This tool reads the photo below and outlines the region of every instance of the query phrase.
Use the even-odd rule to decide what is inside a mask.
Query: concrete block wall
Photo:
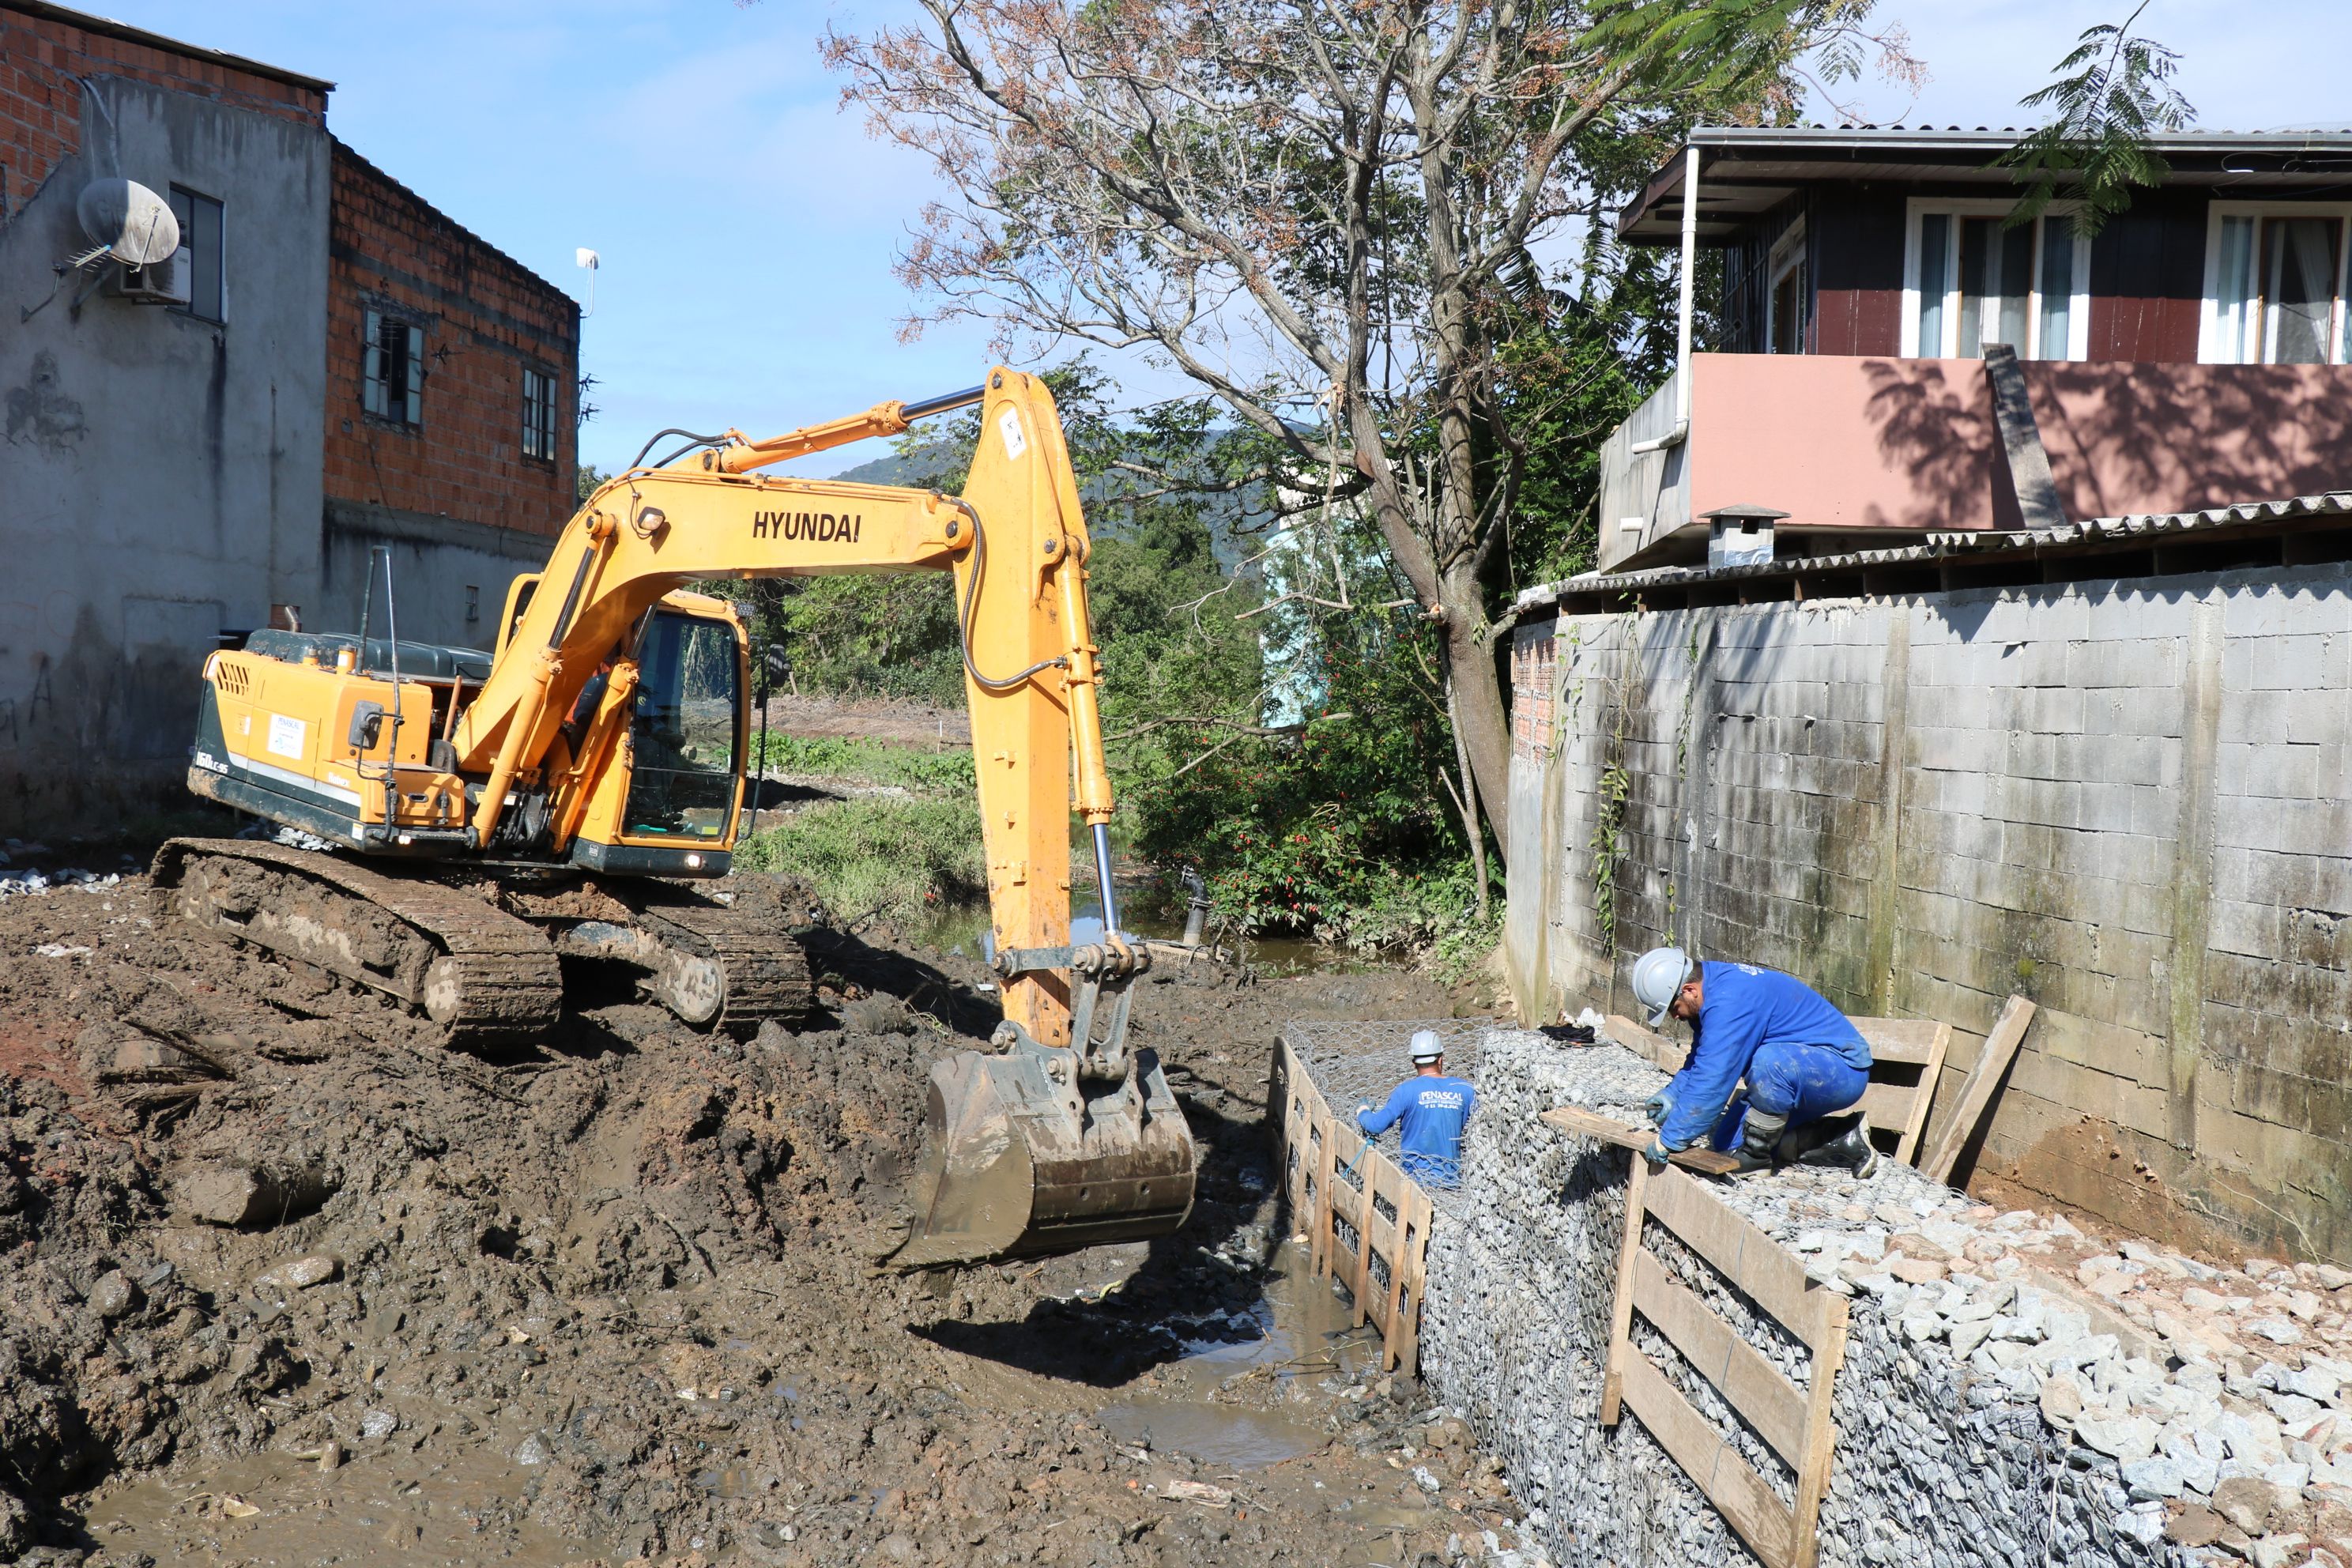
[[[2346,1142],[2346,1024],[2352,1019],[2352,808],[2343,798],[2352,721],[2352,576],[2332,565],[1848,600],[1559,618],[1517,631],[1518,700],[1549,717],[1517,747],[1511,781],[1512,887],[1507,944],[1519,1005],[1532,1018],[1589,1003],[1625,1010],[1624,960],[1667,939],[1800,973],[1851,1011],[1946,1018],[1962,1032],[1938,1099],[1939,1121],[2006,994],[2031,995],[2042,1009],[1993,1115],[1976,1169],[2183,1244],[2243,1243],[2344,1262],[2352,1252],[2352,1147]]]
[[[339,141],[334,144],[330,302],[327,325],[328,421],[324,459],[326,492],[331,500],[545,535],[556,533],[574,510],[579,312],[572,298],[456,223]],[[365,313],[372,309],[401,313],[424,326],[425,362],[421,422],[412,427],[367,416],[362,407]],[[524,370],[551,375],[555,384],[555,456],[551,462],[522,455]]]

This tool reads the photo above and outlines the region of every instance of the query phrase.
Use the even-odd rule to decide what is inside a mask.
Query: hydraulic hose
[[[977,510],[961,498],[949,498],[949,502],[965,514],[973,530],[973,568],[968,582],[959,622],[960,646],[964,666],[973,683],[993,693],[1010,690],[1047,668],[1068,668],[1067,657],[1058,657],[1040,661],[1005,679],[992,679],[981,672],[973,658],[971,629],[977,595],[986,567],[986,543],[984,528]]]

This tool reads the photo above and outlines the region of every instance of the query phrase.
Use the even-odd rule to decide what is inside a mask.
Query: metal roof
[[[2249,502],[2179,513],[2127,515],[2082,521],[2050,529],[1927,532],[1914,545],[1719,567],[1666,567],[1621,574],[1592,573],[1526,589],[1513,601],[1512,613],[1519,616],[1574,598],[1624,595],[1688,588],[1802,578],[1966,561],[1998,562],[2000,558],[2061,552],[2072,554],[2149,546],[2190,536],[2241,531],[2259,535],[2267,526],[2315,519],[2352,519],[2352,489],[2273,501]]]
[[[1746,221],[1814,183],[1870,181],[1983,184],[1990,194],[2017,184],[2011,173],[1990,165],[2032,128],[1812,125],[1787,127],[1697,127],[1685,145],[1701,153],[1699,236],[1702,243],[1724,243]],[[2338,126],[2294,131],[2165,132],[2149,139],[2172,169],[2168,184],[2287,195],[2352,186],[2352,129]],[[1639,245],[1678,242],[1685,158],[1680,151],[1653,174],[1643,191],[1619,216],[1619,236]]]

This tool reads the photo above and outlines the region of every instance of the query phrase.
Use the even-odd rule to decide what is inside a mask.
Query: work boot
[[[1743,1121],[1741,1144],[1733,1153],[1737,1165],[1728,1174],[1738,1175],[1777,1168],[1776,1148],[1782,1142],[1787,1124],[1785,1117],[1760,1112],[1751,1105]]]
[[[1826,1117],[1794,1131],[1782,1141],[1781,1158],[1806,1165],[1845,1170],[1864,1180],[1874,1173],[1881,1157],[1869,1141],[1869,1128],[1865,1116],[1856,1115]]]

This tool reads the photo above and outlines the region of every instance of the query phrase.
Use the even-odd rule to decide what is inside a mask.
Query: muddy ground
[[[378,998],[154,921],[143,878],[0,898],[0,1561],[54,1563],[1433,1563],[1508,1545],[1515,1510],[1491,1464],[1370,1362],[1344,1307],[1290,1274],[1263,1111],[1273,1033],[1286,1017],[1408,1017],[1451,1010],[1432,983],[1399,973],[1314,974],[1245,984],[1223,970],[1155,973],[1139,993],[1136,1029],[1166,1060],[1203,1153],[1197,1208],[1178,1237],[1051,1261],[907,1279],[874,1271],[917,1141],[929,1064],[985,1039],[998,1017],[976,962],[834,931],[794,884],[739,877],[730,885],[808,932],[825,1009],[747,1042],[686,1031],[621,990],[591,994],[542,1048],[493,1058],[447,1052]],[[200,1223],[188,1213],[228,1162],[257,1163],[286,1181],[241,1227]]]

